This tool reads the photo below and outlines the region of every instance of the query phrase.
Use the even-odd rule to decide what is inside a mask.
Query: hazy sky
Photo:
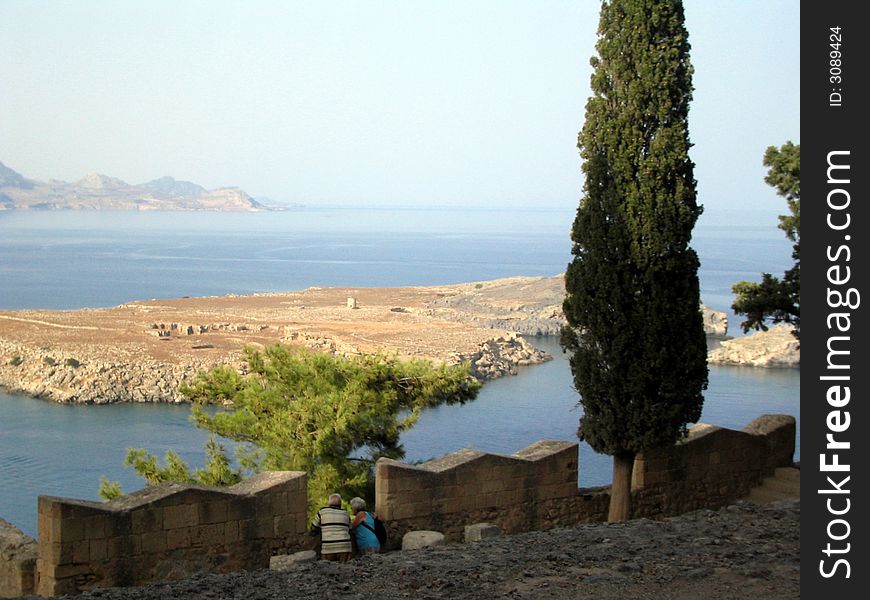
[[[576,137],[583,120],[600,6],[597,1],[449,1],[319,2],[67,1],[2,0],[0,7],[0,160],[29,178],[75,180],[94,170],[137,184],[167,174],[209,187],[239,186],[256,197],[309,204],[510,206],[575,207],[582,185]],[[690,126],[700,199],[709,215],[757,210],[774,216],[786,207],[763,182],[762,154],[768,145],[799,140],[799,3],[795,0],[685,0],[695,76]]]

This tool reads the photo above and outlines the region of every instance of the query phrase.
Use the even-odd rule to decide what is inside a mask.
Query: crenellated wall
[[[41,496],[38,501],[37,593],[41,595],[71,594],[97,587],[135,585],[153,581],[183,578],[197,573],[224,572],[268,567],[270,556],[309,545],[312,541],[306,536],[307,476],[302,472],[265,472],[225,489],[167,483],[147,488],[108,503],[92,502]]]
[[[167,483],[153,486],[108,503],[41,496],[38,503],[38,539],[35,570],[36,592],[43,595],[71,594],[97,587],[136,585],[204,573],[266,568],[271,556],[313,547],[315,539],[307,535],[307,476],[301,472],[267,472],[225,489]],[[406,531],[425,529],[441,531],[452,541],[462,540],[465,525],[481,522],[496,523],[506,534],[606,520],[610,488],[581,489],[577,488],[579,448],[576,442],[540,441],[512,455],[499,455],[465,449],[416,466],[382,458],[376,465],[376,510],[387,523],[392,545],[398,544]],[[636,457],[632,487],[633,516],[660,518],[699,508],[717,508],[744,496],[777,468],[792,465],[795,443],[795,418],[783,415],[765,415],[738,431],[701,424],[692,427],[687,438],[674,446]],[[33,591],[32,539],[5,544],[0,569],[0,596],[23,585],[21,593]],[[22,551],[5,551],[13,547],[31,550],[30,563]]]
[[[465,525],[483,521],[498,524],[504,532],[511,533],[606,520],[610,488],[577,489],[579,448],[577,443],[544,441],[508,456],[464,450],[418,465],[409,465],[387,459],[377,462],[376,507],[381,516],[389,522],[392,538],[396,542],[407,531],[425,529],[441,530],[449,540],[461,540]],[[700,424],[692,427],[687,438],[674,446],[637,456],[632,485],[634,517],[666,517],[698,508],[717,508],[746,495],[777,467],[792,465],[795,446],[795,419],[785,415],[768,415],[756,419],[741,432]]]
[[[741,431],[727,429],[705,424],[699,424],[691,428],[686,439],[670,448],[654,450],[636,458],[633,474],[633,516],[638,517],[655,517],[678,514],[701,508],[716,509],[745,496],[766,477],[772,475],[775,468],[793,465],[796,426],[794,417],[783,415],[765,415],[753,421]]]
[[[498,524],[504,531],[513,532],[542,528],[562,521],[563,500],[577,496],[578,444],[574,442],[540,441],[510,456],[491,454],[467,449],[418,465],[410,465],[388,459],[379,460],[376,467],[376,505],[379,515],[390,524],[391,539],[398,541],[404,532],[417,529],[431,529],[443,532],[449,540],[461,539],[465,524],[485,521]]]

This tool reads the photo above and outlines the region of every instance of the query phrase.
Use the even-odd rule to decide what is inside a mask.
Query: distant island
[[[271,210],[280,210],[287,207],[273,207],[262,204],[239,188],[229,187],[209,190],[193,182],[177,180],[168,176],[137,185],[131,185],[119,179],[96,173],[92,173],[73,183],[54,180],[42,182],[26,178],[0,162],[0,210],[93,210],[134,211],[198,211],[253,212]]]

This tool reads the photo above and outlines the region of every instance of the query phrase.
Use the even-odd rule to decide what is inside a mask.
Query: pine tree
[[[379,457],[400,459],[405,455],[399,436],[412,426],[425,408],[474,400],[481,386],[471,375],[468,366],[435,365],[423,359],[401,360],[395,355],[364,355],[345,358],[277,344],[261,350],[246,348],[247,374],[224,366],[200,373],[192,385],[182,387],[182,391],[192,402],[191,419],[198,427],[237,443],[238,468],[233,468],[225,448],[212,439],[207,444],[208,463],[204,469],[193,471],[171,450],[166,453],[165,466],[161,466],[156,457],[140,449],[128,449],[127,463],[150,484],[171,481],[209,485],[230,485],[240,480],[243,475],[268,470],[300,470],[309,473],[309,508],[324,506],[328,495],[336,491],[347,497],[373,497],[373,465]],[[109,499],[122,494],[119,485],[106,481],[100,484],[103,497]]]
[[[569,325],[563,330],[562,345],[571,354],[570,364],[584,411],[577,434],[597,451],[614,456],[609,521],[625,520],[630,516],[630,485],[635,456],[645,450],[673,443],[686,433],[686,425],[699,419],[707,382],[706,343],[700,306],[697,254],[689,246],[694,225],[702,210],[696,199],[693,164],[689,157],[688,112],[692,91],[689,46],[682,5],[679,0],[609,0],[602,4],[591,86],[593,93],[586,105],[586,118],[578,140],[585,177],[584,191],[572,229],[573,258],[567,269],[564,309]]]
[[[786,198],[790,215],[779,215],[779,228],[783,230],[790,241],[794,242],[792,256],[795,262],[794,266],[785,272],[781,280],[768,273],[763,273],[761,283],[743,281],[732,285],[732,291],[736,296],[732,308],[735,313],[745,315],[746,319],[740,324],[745,334],[751,329],[767,330],[766,320],[770,320],[774,323],[784,322],[794,326],[793,335],[800,340],[800,146],[789,141],[780,148],[773,146],[767,148],[762,162],[769,169],[764,181],[774,187],[779,195]]]

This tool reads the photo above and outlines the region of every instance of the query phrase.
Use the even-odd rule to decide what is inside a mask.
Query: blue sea
[[[527,210],[302,208],[279,212],[240,214],[202,213],[0,212],[0,309],[70,309],[112,306],[138,299],[298,290],[313,286],[397,286],[446,284],[520,275],[552,275],[563,272],[570,258],[569,232],[574,210]],[[0,516],[35,536],[37,495],[45,494],[96,500],[100,475],[120,481],[127,492],[140,488],[143,482],[122,465],[128,447],[143,447],[160,455],[172,447],[193,465],[201,464],[205,434],[189,424],[187,407],[160,405],[66,406],[0,392]],[[532,341],[555,356],[555,360],[486,384],[474,403],[430,409],[402,439],[409,460],[424,460],[464,447],[509,454],[539,439],[575,439],[580,414],[568,364],[554,339],[540,338]],[[692,243],[700,255],[702,300],[710,307],[730,312],[732,283],[742,280],[758,280],[761,272],[780,274],[790,266],[791,247],[772,218],[770,223],[735,224],[701,220]],[[738,429],[764,413],[789,413],[799,419],[799,370],[712,367],[701,421]],[[586,487],[610,483],[610,459],[581,444],[580,485]],[[731,316],[729,334],[740,335],[737,316]]]

